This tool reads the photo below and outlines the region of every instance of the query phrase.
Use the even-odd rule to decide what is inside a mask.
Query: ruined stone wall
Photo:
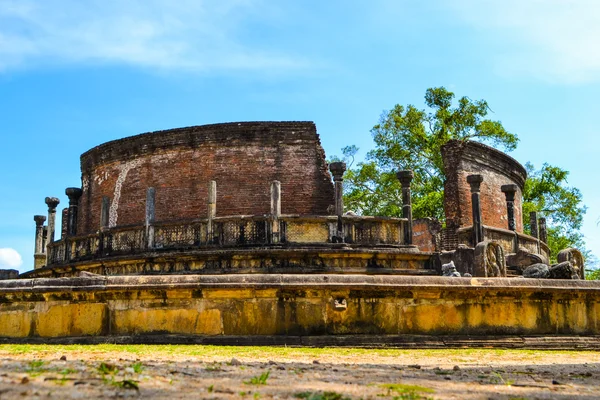
[[[63,279],[48,279],[0,281],[0,338],[42,338],[104,336],[108,339],[121,336],[162,337],[166,334],[189,335],[190,339],[206,336],[221,336],[342,335],[500,335],[523,334],[530,335],[555,334],[600,335],[600,282],[578,280],[563,282],[552,280],[494,278],[490,279],[462,278],[353,275],[256,275],[200,276],[189,275],[144,277],[134,276],[109,277],[91,276],[71,279],[68,283]]]
[[[505,195],[501,190],[501,185],[516,184],[518,189],[515,195],[515,211],[516,231],[522,233],[523,229],[522,212],[522,192],[526,176],[525,168],[515,160],[504,153],[481,143],[454,140],[447,143],[442,149],[446,178],[444,204],[447,228],[455,230],[464,227],[472,226],[472,211],[470,186],[466,180],[467,175],[480,174],[484,177],[481,186],[481,198],[482,223],[488,226],[507,229],[508,225],[506,201]]]
[[[281,181],[282,214],[324,215],[334,200],[333,187],[315,125],[311,122],[249,122],[198,126],[143,134],[103,144],[83,154],[81,160],[83,194],[81,198],[77,234],[96,232],[100,228],[102,199],[105,195],[110,200],[109,227],[143,223],[145,219],[146,188],[156,188],[156,220],[163,221],[202,218],[207,216],[208,183],[211,179],[217,182],[217,215],[260,215],[270,213],[270,183],[275,180]]]

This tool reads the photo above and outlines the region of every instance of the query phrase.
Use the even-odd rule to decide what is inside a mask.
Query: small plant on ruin
[[[270,370],[264,372],[259,376],[252,377],[250,380],[243,382],[247,384],[260,385],[264,385],[266,384],[270,374]]]
[[[141,362],[137,362],[133,364],[132,365],[131,367],[133,368],[134,372],[138,374],[142,372],[144,368],[142,363]]]
[[[31,376],[35,376],[39,375],[45,371],[43,367],[45,363],[45,361],[41,360],[34,360],[30,362],[29,363],[27,369],[26,367],[26,372],[28,372]]]
[[[301,392],[294,394],[294,397],[301,399],[312,400],[350,400],[350,398],[343,395],[339,393],[331,391],[321,392],[323,393],[317,392],[313,392],[307,391],[305,392]]]
[[[429,399],[421,393],[432,393],[435,391],[433,389],[421,386],[396,383],[397,384],[383,384],[379,386],[387,390],[387,394],[384,396],[391,396],[393,392],[398,395],[393,396],[393,400],[414,400]]]

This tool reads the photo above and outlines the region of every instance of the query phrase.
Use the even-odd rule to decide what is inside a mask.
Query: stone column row
[[[466,176],[467,181],[470,185],[472,205],[473,225],[473,236],[475,245],[483,241],[483,229],[481,208],[480,201],[480,186],[483,181],[483,176],[478,174]],[[516,231],[515,209],[514,205],[515,195],[518,189],[516,184],[501,185],[501,191],[505,194],[507,209],[508,230]],[[531,236],[538,238],[546,244],[547,239],[546,222],[545,218],[540,218],[538,224],[537,212],[530,212],[530,218]]]

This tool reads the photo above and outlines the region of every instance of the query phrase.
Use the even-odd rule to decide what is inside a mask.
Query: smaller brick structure
[[[447,229],[455,232],[461,228],[468,227],[473,225],[470,185],[467,181],[467,176],[477,174],[484,177],[480,187],[482,222],[485,226],[503,229],[508,229],[507,207],[506,196],[501,189],[503,185],[516,185],[514,205],[515,228],[518,233],[523,233],[522,208],[522,192],[527,175],[524,167],[514,159],[504,153],[489,146],[476,142],[468,141],[450,140],[442,149],[446,177],[444,203]]]

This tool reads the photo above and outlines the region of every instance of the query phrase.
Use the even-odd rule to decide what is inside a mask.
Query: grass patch
[[[314,400],[350,400],[350,398],[339,393],[331,391],[321,392],[313,392],[308,391],[304,392],[299,392],[294,394],[294,397],[299,399]]]
[[[353,348],[307,348],[260,346],[223,346],[201,345],[117,345],[113,344],[85,345],[2,344],[0,348],[0,354],[26,354],[35,357],[52,356],[59,352],[69,353],[76,352],[83,352],[97,354],[102,354],[114,352],[123,352],[138,356],[149,356],[172,355],[232,358],[230,357],[280,357],[295,358],[299,357],[316,358],[320,356],[350,357],[354,358],[358,356],[381,357],[397,357],[402,356],[439,358],[443,357],[448,360],[468,361],[465,356],[478,358],[483,355],[499,357],[506,356],[538,359],[548,356],[576,356],[581,353],[590,353],[585,351],[502,349],[417,349],[375,349]]]
[[[264,372],[259,376],[252,377],[249,381],[244,381],[245,384],[262,385],[266,385],[268,379],[270,375],[270,370]]]

